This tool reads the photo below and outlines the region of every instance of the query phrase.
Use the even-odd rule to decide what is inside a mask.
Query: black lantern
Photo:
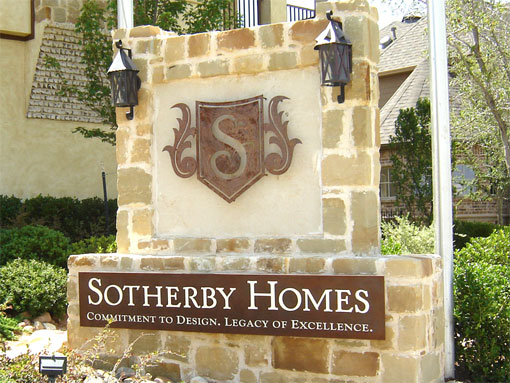
[[[332,19],[332,10],[326,14],[330,22],[327,26],[316,39],[317,43],[313,49],[319,50],[321,71],[321,85],[326,86],[341,86],[341,91],[337,101],[342,104],[345,99],[344,86],[349,83],[352,70],[352,44],[346,37],[342,29],[342,24]]]
[[[131,49],[123,48],[121,39],[116,44],[116,46],[119,50],[112,63],[108,71],[111,87],[112,104],[116,107],[130,107],[130,111],[126,114],[127,120],[132,120],[134,116],[133,106],[138,105],[138,98],[137,93],[141,85],[141,81],[137,74],[139,72],[131,57]]]

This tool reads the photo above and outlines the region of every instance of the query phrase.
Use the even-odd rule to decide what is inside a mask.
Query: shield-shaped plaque
[[[198,179],[227,201],[231,202],[264,175],[264,138],[263,115],[263,100],[262,95],[248,99],[222,103],[216,103],[196,101],[197,141]]]
[[[198,179],[225,200],[230,203],[268,172],[275,175],[285,174],[291,164],[295,145],[302,143],[298,138],[288,139],[287,122],[282,120],[282,112],[278,112],[278,104],[288,98],[284,96],[275,96],[269,101],[268,110],[269,122],[265,123],[263,103],[264,97],[261,95],[247,99],[223,103],[196,101],[196,128],[191,127],[191,116],[190,109],[186,104],[180,103],[172,106],[182,111],[182,118],[178,118],[179,129],[174,128],[175,138],[174,144],[165,146],[162,151],[168,151],[175,174],[183,178],[191,177],[198,169]],[[265,155],[264,148],[265,134],[269,135],[268,143],[279,149]],[[191,148],[193,140],[196,145],[196,158],[185,155],[185,151]]]

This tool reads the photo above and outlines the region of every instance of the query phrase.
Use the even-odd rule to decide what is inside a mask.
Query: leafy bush
[[[107,237],[103,236],[99,237],[93,237],[73,243],[70,248],[69,254],[76,254],[99,253],[112,253],[117,251],[116,240],[115,235],[111,235]]]
[[[69,239],[59,232],[43,226],[26,226],[19,229],[4,229],[0,230],[0,266],[8,262],[17,258],[26,259],[38,259],[43,260],[51,264],[65,267],[67,260],[69,248]]]
[[[16,259],[0,268],[0,302],[9,304],[16,313],[28,311],[35,316],[47,311],[56,317],[62,316],[66,309],[66,285],[67,275],[65,270],[40,261],[32,260]]]
[[[454,292],[455,306],[454,311],[456,334],[456,353],[458,362],[462,371],[475,381],[494,382],[510,382],[510,227],[496,231],[487,238],[474,238],[462,249],[456,252],[454,264]]]
[[[0,221],[3,228],[21,227],[27,225],[43,225],[62,232],[66,236],[72,241],[78,241],[92,236],[105,235],[104,201],[98,198],[92,198],[80,200],[67,197],[61,198],[39,196],[23,201],[14,197],[0,196]],[[109,222],[107,230],[108,235],[117,233],[115,227],[117,204],[117,200],[108,200],[108,206]]]
[[[490,223],[483,222],[457,221],[454,222],[454,243],[455,249],[461,249],[468,243],[471,238],[480,237],[487,237],[492,234],[493,231],[497,229],[503,228],[503,226]]]
[[[434,230],[432,226],[428,227],[423,227],[417,226],[410,222],[407,217],[396,217],[394,222],[382,222],[381,227],[383,236],[381,246],[381,252],[385,255],[391,255],[398,254],[402,255],[409,254],[430,254],[434,253]]]
[[[20,327],[18,327],[18,320],[14,318],[7,317],[5,311],[9,306],[5,304],[0,304],[0,341],[5,340],[11,340],[15,339],[15,333],[20,332]]]
[[[5,383],[41,383],[46,381],[38,371],[38,355],[23,354],[14,358],[10,358],[0,353],[0,382]]]

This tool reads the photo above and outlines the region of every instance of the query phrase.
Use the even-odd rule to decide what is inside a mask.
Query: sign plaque
[[[384,276],[270,275],[222,274],[123,273],[101,272],[79,272],[80,326],[102,327],[112,320],[111,327],[118,328],[240,334],[330,338],[385,339],[385,327]]]

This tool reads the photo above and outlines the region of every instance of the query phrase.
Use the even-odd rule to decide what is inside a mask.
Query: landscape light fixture
[[[352,72],[352,45],[343,32],[341,23],[332,19],[332,11],[328,11],[326,15],[329,22],[328,26],[322,31],[316,39],[317,43],[313,49],[319,50],[321,74],[321,85],[326,86],[341,86],[340,94],[337,99],[339,103],[343,103],[345,99],[344,87],[350,82],[350,75]]]
[[[111,85],[112,105],[116,107],[129,107],[130,111],[126,113],[126,117],[128,120],[132,120],[134,116],[134,106],[138,105],[138,98],[137,93],[141,85],[141,81],[138,75],[139,71],[132,60],[131,49],[123,48],[121,39],[114,44],[119,49],[108,71],[108,75],[110,80]]]
[[[43,375],[48,376],[49,383],[55,382],[56,378],[66,373],[67,365],[67,357],[63,356],[39,356],[39,372]]]

